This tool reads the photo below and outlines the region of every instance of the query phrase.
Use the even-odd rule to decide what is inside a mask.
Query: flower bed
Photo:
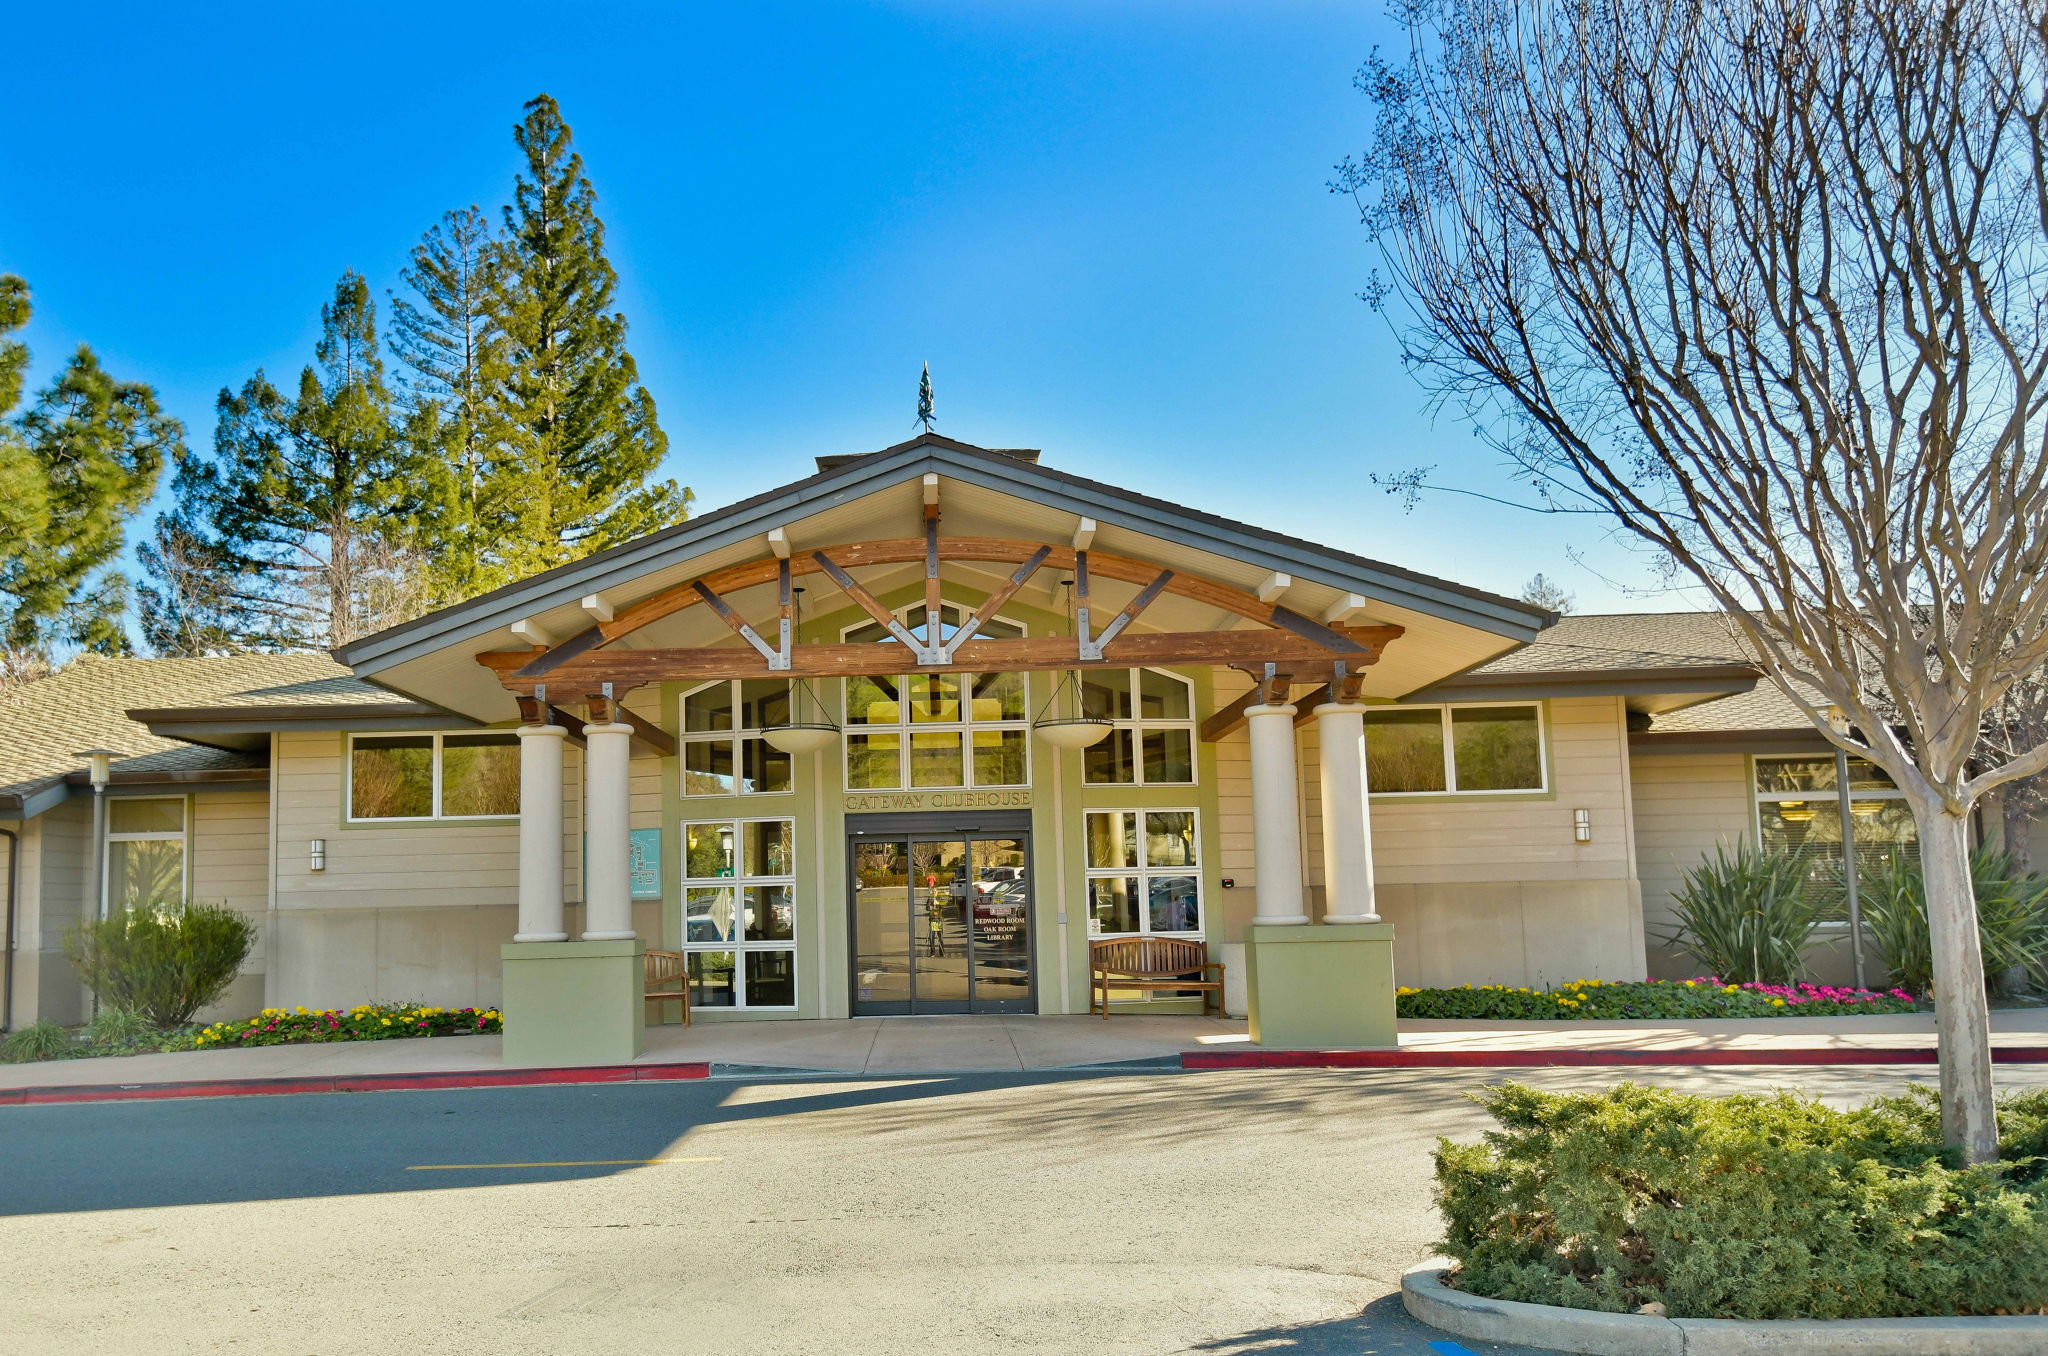
[[[196,1049],[233,1048],[282,1044],[499,1033],[502,1029],[502,1015],[497,1009],[450,1009],[409,1004],[359,1005],[348,1010],[268,1009],[245,1021],[220,1021],[184,1034],[188,1038],[171,1048]]]
[[[1550,990],[1502,985],[1474,985],[1436,989],[1397,988],[1397,1012],[1400,1017],[1464,1020],[1591,1020],[1740,1018],[1900,1013],[1918,1010],[1923,1004],[1903,988],[1885,991],[1818,985],[1727,984],[1712,976],[1692,979],[1625,981],[1578,980]]]

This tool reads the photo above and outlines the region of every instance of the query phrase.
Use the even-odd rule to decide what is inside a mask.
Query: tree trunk
[[[1997,1130],[1990,1055],[1988,1005],[1972,878],[1966,816],[1950,814],[1939,801],[1910,798],[1916,820],[1931,941],[1938,1039],[1943,1138],[1973,1163],[1997,1158]]]

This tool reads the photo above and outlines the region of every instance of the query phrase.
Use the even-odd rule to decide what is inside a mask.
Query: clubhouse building
[[[389,1000],[505,1007],[508,1045],[562,1060],[611,1058],[638,1040],[643,949],[683,952],[696,1022],[1089,1009],[1089,944],[1133,935],[1199,939],[1225,968],[1230,1011],[1261,1008],[1272,1040],[1323,1037],[1387,984],[1514,983],[1689,973],[1662,943],[1678,876],[1721,842],[1910,842],[1912,824],[1880,773],[1839,760],[1712,613],[1558,617],[1522,602],[1075,476],[1024,450],[986,449],[930,434],[872,454],[823,458],[808,478],[322,654],[79,661],[0,700],[0,836],[7,920],[5,1021],[80,1020],[89,1004],[61,950],[81,916],[163,900],[223,901],[259,922],[260,942],[220,1014]],[[1119,1011],[1193,1012],[1195,999],[1130,992]]]

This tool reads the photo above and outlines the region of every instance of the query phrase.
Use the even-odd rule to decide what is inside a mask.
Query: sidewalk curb
[[[704,1079],[710,1075],[710,1065],[702,1062],[392,1074],[326,1075],[248,1079],[221,1079],[129,1084],[51,1086],[0,1089],[0,1106],[68,1103],[410,1090],[436,1090]]]
[[[1435,1050],[1418,1049],[1201,1051],[1181,1053],[1182,1068],[1193,1070],[1264,1068],[1434,1068],[1613,1067],[1675,1065],[1715,1066],[1936,1065],[1938,1053],[1932,1048],[1901,1047],[1897,1048],[1618,1049],[1557,1049]],[[2048,1046],[2009,1046],[1992,1048],[1993,1063],[2048,1063]]]
[[[1443,1283],[1447,1259],[1435,1258],[1410,1268],[1403,1276],[1401,1301],[1410,1316],[1432,1327],[1474,1340],[1545,1347],[1586,1356],[1746,1356],[1753,1352],[1783,1356],[2034,1356],[2048,1346],[2048,1318],[2033,1316],[1928,1317],[1827,1320],[1672,1319],[1659,1316],[1608,1313],[1494,1299],[1453,1290]]]

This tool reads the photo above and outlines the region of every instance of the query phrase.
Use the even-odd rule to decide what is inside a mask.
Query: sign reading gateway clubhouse
[[[976,791],[972,790],[919,792],[915,791],[852,794],[845,797],[844,810],[850,813],[881,811],[910,811],[979,808],[1029,808],[1032,804],[1032,792],[1028,787],[1004,790]]]

